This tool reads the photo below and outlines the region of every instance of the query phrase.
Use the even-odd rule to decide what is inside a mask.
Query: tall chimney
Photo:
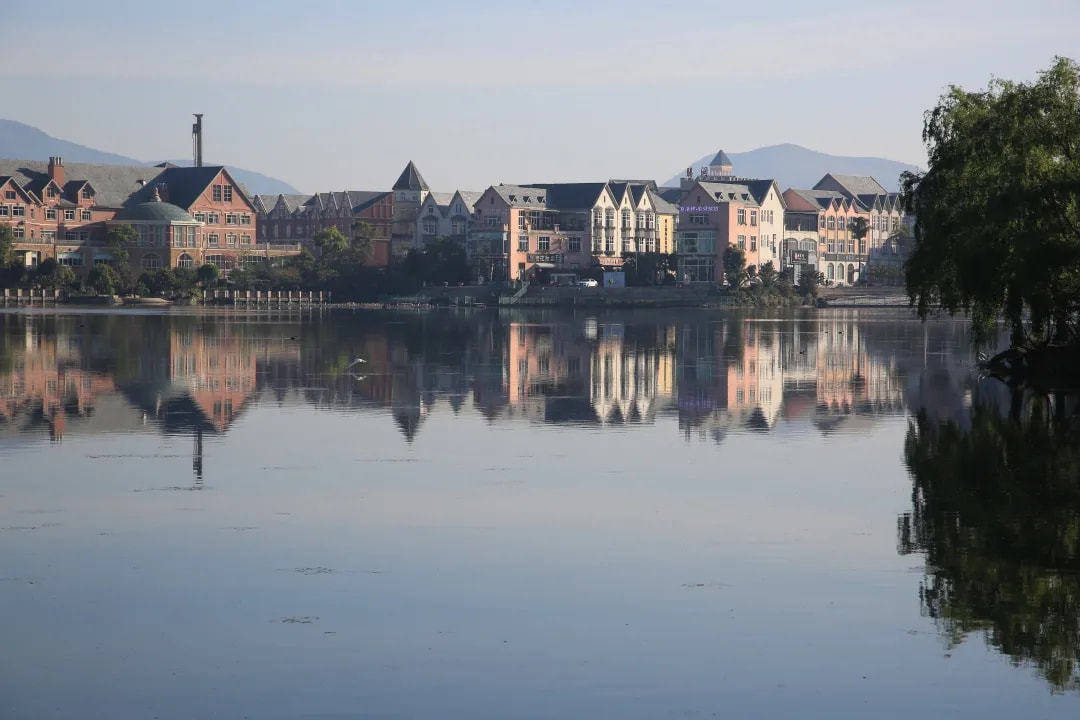
[[[194,165],[197,167],[202,167],[203,163],[202,128],[202,120],[203,114],[197,113],[193,115],[196,119],[192,129],[194,158]]]
[[[62,158],[58,156],[51,156],[49,159],[48,172],[50,179],[54,180],[59,187],[63,189],[66,182],[66,175],[63,163]]]

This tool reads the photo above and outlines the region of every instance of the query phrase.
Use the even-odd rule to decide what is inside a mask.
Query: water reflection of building
[[[649,329],[637,328],[621,323],[600,325],[597,344],[591,358],[590,400],[600,422],[614,423],[652,419],[658,409],[667,405],[673,395],[675,362],[673,351],[675,332],[674,325],[661,324]]]
[[[946,416],[963,407],[962,386],[971,363],[966,353],[948,350],[967,345],[958,323],[940,323],[929,328],[892,316],[882,323],[865,310],[806,314],[792,319],[749,318],[720,313],[610,314],[583,318],[557,313],[457,313],[371,317],[354,324],[315,318],[301,324],[241,315],[209,318],[193,316],[0,316],[0,431],[46,424],[54,438],[72,432],[71,418],[83,420],[105,405],[110,411],[93,424],[97,430],[138,424],[132,417],[173,434],[225,434],[260,392],[272,394],[278,402],[339,409],[385,411],[410,443],[441,404],[454,413],[476,411],[492,423],[518,418],[551,423],[626,424],[676,416],[681,433],[719,440],[731,432],[771,431],[781,422],[810,422],[822,431],[868,429],[879,415],[903,413],[913,403]]]
[[[680,427],[688,436],[693,429],[700,436],[720,440],[732,429],[766,430],[772,428],[779,418],[783,396],[783,375],[780,357],[782,342],[778,325],[744,319],[731,318],[704,326],[689,326],[682,329],[679,346],[678,403]]]
[[[227,324],[218,332],[197,332],[191,327],[174,330],[170,335],[169,370],[171,383],[184,399],[192,404],[216,432],[221,432],[230,425],[256,390],[256,344],[238,337]]]
[[[114,393],[115,387],[110,377],[101,373],[83,369],[79,360],[77,343],[67,336],[43,336],[27,328],[20,347],[11,347],[5,355],[9,358],[10,370],[0,372],[0,423],[13,424],[21,415],[28,423],[43,422],[49,426],[51,439],[62,439],[70,417],[86,418],[93,414],[100,397]]]
[[[580,422],[614,424],[652,419],[671,397],[674,383],[673,325],[658,325],[643,333],[622,323],[598,324],[594,320],[583,327],[577,323],[510,323],[507,362],[507,392],[511,409],[532,419],[547,422]]]
[[[895,363],[870,354],[864,335],[864,326],[851,317],[841,316],[819,324],[819,336],[817,362],[818,377],[817,390],[818,407],[830,413],[849,415],[857,411],[864,414],[901,411],[902,407],[902,386],[898,378]]]

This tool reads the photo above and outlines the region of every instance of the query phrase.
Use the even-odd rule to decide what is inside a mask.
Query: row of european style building
[[[680,283],[721,282],[723,253],[730,245],[742,248],[751,267],[772,263],[775,269],[814,267],[834,284],[852,284],[864,277],[871,264],[899,264],[911,226],[898,197],[870,177],[827,174],[811,189],[781,189],[774,180],[739,178],[723,151],[695,174],[691,167],[677,189],[645,180],[609,180],[605,182],[498,184],[481,191],[433,192],[411,161],[389,191],[347,191],[297,195],[252,195],[222,167],[132,166],[69,164],[54,156],[47,162],[0,160],[0,223],[11,224],[21,260],[31,267],[51,257],[76,269],[111,260],[104,238],[110,224],[131,224],[140,236],[131,260],[146,269],[215,264],[224,271],[297,253],[321,230],[334,226],[349,237],[362,233],[371,240],[371,264],[384,265],[439,238],[463,244],[481,281],[510,282],[532,280],[542,269],[554,280],[573,278],[598,266],[616,272],[636,253],[676,254]],[[852,231],[854,220],[862,217],[870,230],[862,238]]]

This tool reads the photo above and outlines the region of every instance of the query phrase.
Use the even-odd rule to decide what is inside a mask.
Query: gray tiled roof
[[[461,196],[464,202],[465,202],[470,213],[474,211],[476,203],[479,200],[483,193],[478,191],[467,191],[459,190],[458,192]]]
[[[432,192],[428,194],[436,204],[440,206],[448,206],[454,197],[454,193],[438,192]]]
[[[747,185],[743,184],[712,182],[702,181],[697,183],[708,192],[715,199],[726,202],[733,201],[738,201],[754,205],[759,204]]]
[[[770,189],[776,185],[775,181],[771,179],[757,179],[755,180],[748,180],[744,183],[749,189],[759,204],[762,204],[768,195]],[[776,193],[783,204],[782,195],[777,185],[776,188]]]
[[[149,183],[155,180],[164,170],[156,167],[75,163],[65,163],[64,167],[69,186],[72,181],[89,181],[95,192],[95,202],[98,206],[119,208],[126,204],[140,190],[139,179]],[[21,186],[25,188],[35,185],[43,186],[48,177],[48,162],[13,159],[0,159],[0,176],[10,176]]]
[[[360,212],[379,200],[388,195],[390,191],[346,191],[350,200],[353,213]]]
[[[593,208],[608,183],[566,183],[532,184],[528,186],[534,189],[544,189],[547,193],[547,203],[552,209],[567,210],[577,210]]]
[[[395,190],[428,190],[429,188],[411,159],[391,189]]]
[[[660,187],[655,189],[655,193],[668,202],[677,206],[681,201],[683,190],[679,187]]]
[[[718,166],[722,165],[727,166],[733,166],[733,164],[729,157],[728,157],[721,148],[709,163],[709,166]]]
[[[861,209],[867,209],[861,202],[847,197],[845,194],[838,191],[817,189],[799,189],[791,188],[790,190],[797,194],[805,200],[821,209],[828,209],[834,200],[840,200],[846,202],[854,202]]]
[[[492,186],[493,190],[507,203],[515,207],[534,207],[539,209],[548,207],[548,193],[545,186],[532,185],[534,186],[501,184]],[[527,203],[524,198],[530,198]],[[545,198],[541,202],[539,198]]]
[[[166,167],[144,188],[139,189],[129,198],[133,201],[140,202],[149,200],[155,185],[164,185],[168,192],[162,191],[163,196],[167,194],[168,202],[184,208],[190,208],[223,169],[223,166],[203,166],[201,167]],[[249,199],[245,189],[236,182],[235,187],[242,197]]]
[[[816,188],[826,182],[827,178],[832,177],[846,192],[849,197],[856,197],[860,195],[885,195],[889,192],[883,187],[871,176],[860,176],[829,173],[814,187]]]
[[[656,190],[649,188],[647,191],[657,213],[666,214],[678,214],[679,210],[677,204],[670,201],[664,197]]]
[[[617,203],[620,203],[631,185],[627,182],[608,181],[608,187],[610,188],[611,192]],[[634,200],[633,195],[630,200]]]

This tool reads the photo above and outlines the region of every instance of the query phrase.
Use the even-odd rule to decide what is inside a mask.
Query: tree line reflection
[[[934,619],[953,646],[975,632],[1015,662],[1032,664],[1055,690],[1080,689],[1080,403],[1075,395],[1011,393],[995,379],[974,383],[972,407],[964,422],[937,419],[920,412],[910,425],[905,444],[905,459],[913,480],[912,511],[898,519],[898,547],[900,554],[925,553],[927,570],[918,593],[924,614]]]

